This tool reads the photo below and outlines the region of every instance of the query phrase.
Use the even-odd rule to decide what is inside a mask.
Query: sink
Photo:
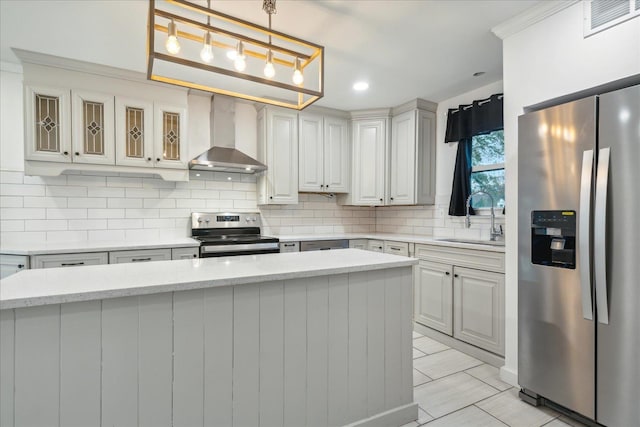
[[[450,238],[441,238],[435,240],[439,241],[455,243],[461,243],[472,244],[485,245],[502,247],[506,245],[504,241],[477,240],[472,239]]]

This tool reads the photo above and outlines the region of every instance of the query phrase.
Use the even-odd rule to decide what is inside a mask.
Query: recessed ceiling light
[[[475,77],[478,77],[483,75],[486,73],[482,71],[477,72],[473,73],[474,78]]]
[[[368,89],[369,88],[369,84],[367,82],[363,81],[359,81],[359,82],[354,83],[353,88],[354,90],[359,91],[364,91]]]

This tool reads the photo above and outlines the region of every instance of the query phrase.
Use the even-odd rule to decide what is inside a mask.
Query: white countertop
[[[195,247],[201,245],[198,241],[188,237],[182,238],[174,238],[164,239],[129,241],[122,240],[110,241],[63,241],[57,242],[45,241],[35,244],[32,242],[27,243],[17,242],[3,242],[0,246],[0,253],[4,254],[33,256],[31,255],[97,252],[125,250],[153,249],[168,248]]]
[[[310,241],[322,240],[359,239],[369,239],[393,241],[412,243],[464,248],[504,253],[505,249],[504,246],[498,246],[470,243],[444,241],[439,238],[402,234],[380,233],[346,233],[342,234],[316,234],[294,235],[273,235],[279,238],[281,242]]]
[[[286,253],[154,262],[26,270],[13,275],[0,281],[0,309],[4,309],[121,297],[166,292],[281,280],[393,268],[410,266],[419,263],[416,259],[355,249],[345,249],[333,251]]]

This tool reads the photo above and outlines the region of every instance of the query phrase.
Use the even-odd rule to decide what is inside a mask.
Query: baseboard
[[[500,379],[505,382],[515,387],[519,387],[518,380],[518,375],[517,371],[510,369],[505,366],[501,366],[503,367],[500,367]]]
[[[378,427],[401,426],[410,422],[418,419],[418,403],[411,403],[406,405],[397,407],[393,409],[380,413],[368,418],[359,420],[344,427]]]
[[[459,340],[450,336],[420,324],[414,322],[414,330],[419,333],[428,337],[436,340],[450,347],[474,357],[486,363],[498,368],[502,367],[504,364],[504,358],[500,356]]]

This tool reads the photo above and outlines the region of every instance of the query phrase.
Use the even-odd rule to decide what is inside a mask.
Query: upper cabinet
[[[257,119],[258,160],[267,165],[268,169],[258,175],[257,186],[257,198],[258,204],[298,204],[298,116],[296,112],[275,107],[265,107],[259,111]]]
[[[349,191],[350,173],[350,145],[348,127],[348,120],[342,118],[302,112],[299,116],[299,192],[318,192],[345,193]]]
[[[86,170],[114,172],[154,173],[170,180],[188,180],[188,160],[186,126],[186,91],[153,86],[148,83],[134,81],[133,76],[127,76],[123,79],[100,75],[100,71],[114,73],[96,66],[86,72],[24,61],[25,149],[25,173],[29,175],[58,175],[66,170]],[[28,54],[23,60],[46,60],[35,54]],[[70,60],[70,66],[78,65]]]
[[[420,108],[414,108],[393,116],[391,125],[392,133],[390,147],[389,176],[389,205],[410,205],[433,204],[435,200],[435,123],[436,117],[434,112]],[[435,105],[431,108],[435,111]]]
[[[338,199],[343,204],[372,206],[433,204],[435,200],[435,116],[436,104],[418,99],[391,110],[360,111],[353,113],[352,132],[352,180],[351,193]]]

